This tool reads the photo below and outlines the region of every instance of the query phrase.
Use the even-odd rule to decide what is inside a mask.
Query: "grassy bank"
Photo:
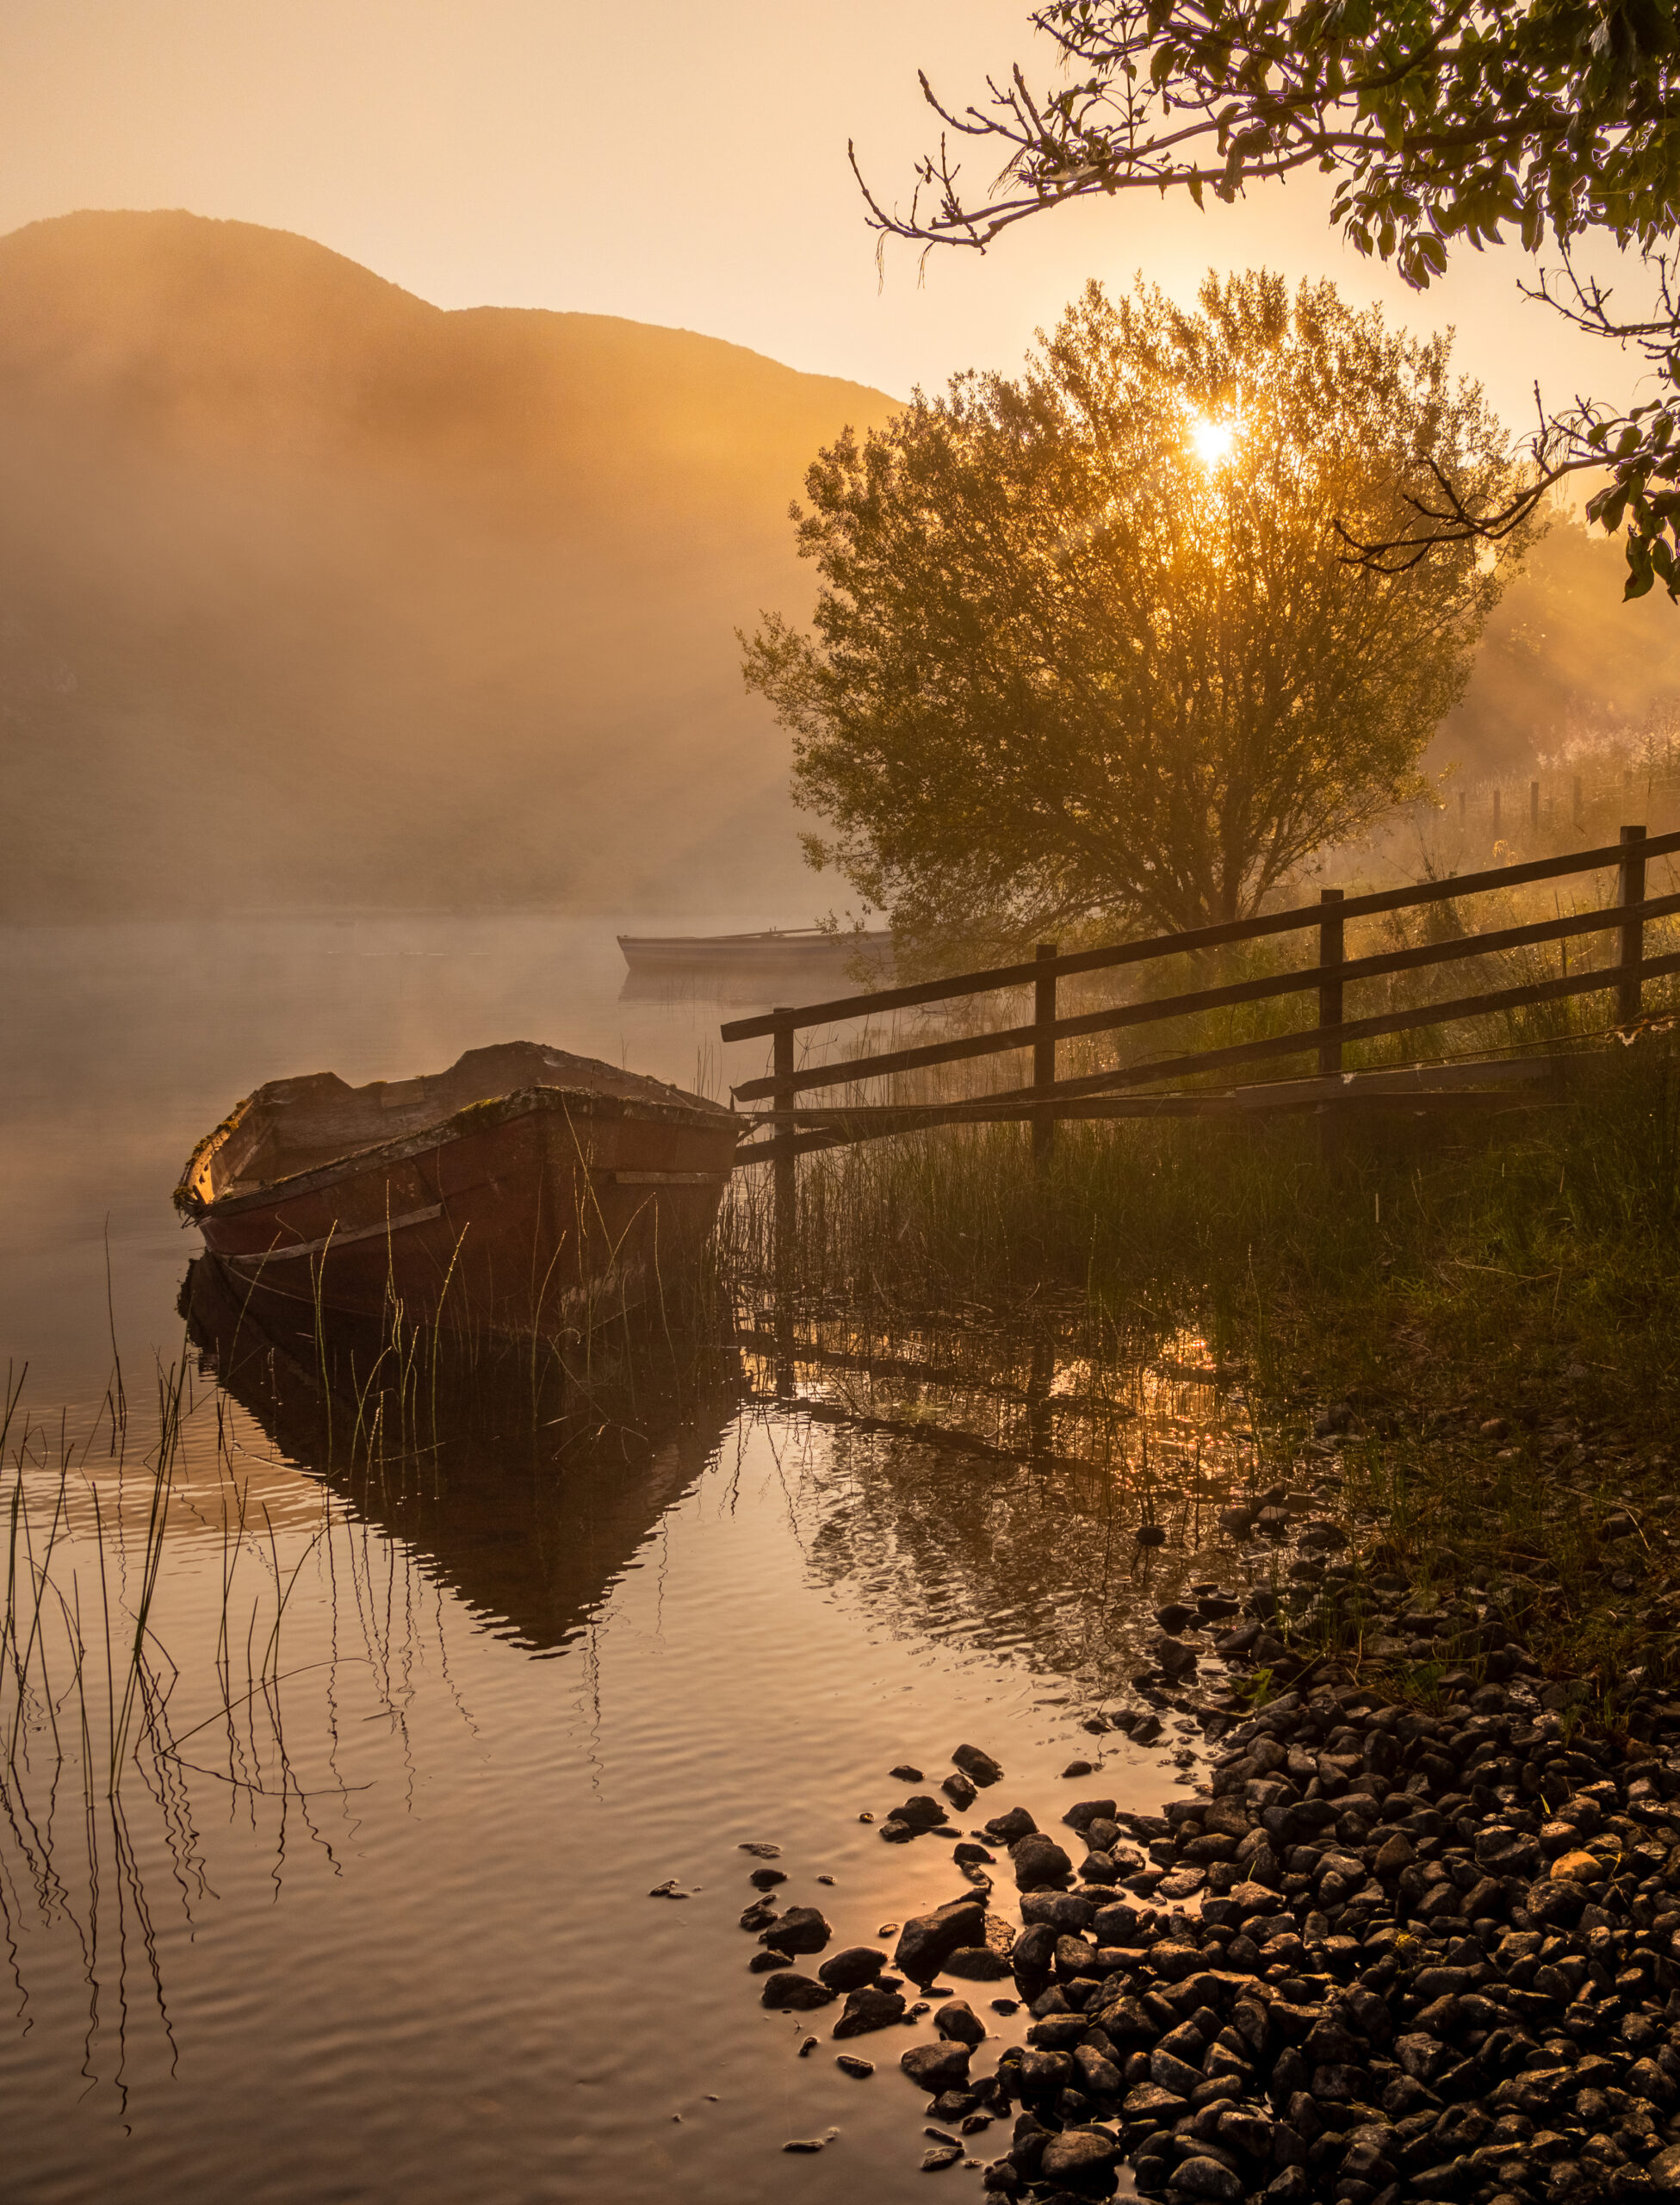
[[[1479,1122],[1393,1119],[1351,1129],[1328,1151],[1310,1119],[1240,1130],[1185,1121],[1063,1127],[1048,1177],[1034,1179],[1020,1127],[946,1130],[818,1155],[802,1165],[797,1270],[803,1314],[859,1313],[881,1336],[942,1315],[1004,1336],[1048,1330],[1072,1352],[1118,1363],[1190,1323],[1203,1331],[1216,1359],[1244,1367],[1263,1474],[1288,1488],[1332,1472],[1357,1575],[1397,1572],[1428,1599],[1479,1585],[1547,1675],[1614,1722],[1664,1681],[1680,1562],[1667,1548],[1680,1365],[1680,1055],[1670,1036],[1649,1034],[1609,1057],[1563,1108]],[[725,1219],[729,1259],[746,1274],[768,1275],[765,1190],[747,1183]],[[1367,1642],[1354,1586],[1340,1619],[1321,1602],[1313,1628],[1359,1655]],[[1495,1632],[1466,1626],[1462,1645],[1443,1636],[1435,1665],[1484,1662]],[[1412,1662],[1414,1690],[1432,1688],[1428,1660]]]

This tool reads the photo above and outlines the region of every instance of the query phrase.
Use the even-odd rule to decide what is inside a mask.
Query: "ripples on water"
[[[790,1899],[820,1904],[848,1943],[956,1887],[932,1841],[889,1848],[858,1817],[902,1796],[885,1772],[908,1758],[937,1780],[959,1738],[997,1753],[1009,1776],[989,1804],[1053,1811],[1071,1754],[1102,1761],[1101,1788],[1152,1808],[1193,1753],[1185,1717],[1150,1752],[1081,1724],[1131,1695],[1143,1618],[1183,1582],[1232,1575],[1233,1557],[1206,1544],[1218,1496],[1249,1464],[1241,1396],[1154,1370],[1113,1373],[969,1335],[871,1338],[837,1319],[808,1337],[791,1370],[737,1343],[679,1370],[643,1354],[560,1394],[485,1382],[429,1426],[356,1443],[295,1340],[229,1337],[226,1311],[200,1304],[186,1350],[172,1309],[192,1246],[169,1222],[167,1189],[195,1135],[257,1078],[330,1064],[351,1077],[418,1069],[511,1032],[556,1040],[690,1080],[713,1015],[694,1004],[616,1012],[617,953],[536,922],[323,923],[158,944],[149,963],[133,931],[42,930],[7,959],[9,1029],[28,1045],[5,1077],[6,1350],[35,1360],[10,1457],[36,1562],[57,1510],[47,1692],[35,1651],[1,1829],[0,2088],[11,2108],[3,2194],[22,2198],[823,2200],[921,2196],[918,2099],[892,2071],[907,2031],[859,2046],[884,2070],[863,2084],[797,2051],[804,2022],[759,2011],[740,1929],[750,1839],[780,1843]],[[132,1759],[110,1798],[110,1704],[122,1701],[158,1451],[153,1352],[183,1358],[182,1415]],[[126,1436],[106,1388],[106,1215],[128,1400]],[[314,993],[329,955],[365,955],[364,982]],[[418,926],[426,953],[400,988],[385,984]],[[815,2158],[784,2158],[782,2141],[836,2128]],[[1152,1560],[1136,1546],[1144,1521],[1171,1533]],[[646,1896],[670,1877],[694,1895],[674,1904]]]

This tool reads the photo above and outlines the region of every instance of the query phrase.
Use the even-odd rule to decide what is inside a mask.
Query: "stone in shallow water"
[[[859,1946],[843,1949],[822,1962],[817,1971],[819,1979],[835,1992],[849,1992],[873,1981],[886,1964],[886,1953],[876,1947]]]
[[[835,2065],[843,2071],[853,2078],[863,2079],[872,2076],[875,2071],[874,2063],[854,2055],[841,2054],[836,2056]]]
[[[1004,1772],[1000,1763],[991,1755],[977,1747],[965,1743],[955,1749],[951,1757],[957,1767],[978,1785],[985,1786],[1001,1780]]]
[[[955,1771],[943,1780],[940,1789],[959,1811],[964,1811],[972,1804],[976,1796],[976,1788],[971,1780],[960,1771]]]
[[[964,2157],[963,2146],[956,2143],[932,2145],[923,2154],[921,2163],[921,2171],[939,2171],[954,2165]]]
[[[923,1773],[920,1768],[907,1763],[902,1763],[892,1768],[889,1773],[894,1780],[909,1783],[921,1783],[923,1780]]]
[[[933,2018],[935,2028],[940,2038],[973,2047],[983,2041],[987,2034],[984,2025],[964,2000],[952,2000],[935,2011]]]
[[[895,1964],[918,1982],[930,1982],[952,1951],[979,1946],[987,1941],[985,1910],[980,1898],[950,1902],[933,1913],[912,1918],[905,1923],[896,1949]]]
[[[846,2039],[880,2029],[902,2021],[907,2007],[902,1994],[874,1984],[856,1989],[847,1996],[843,2011],[832,2033],[835,2040]]]
[[[968,2082],[971,2051],[967,2045],[946,2042],[915,2045],[901,2056],[901,2069],[911,2081],[933,2095]]]
[[[770,1972],[790,1968],[792,1955],[773,1949],[766,1949],[755,1953],[748,1963],[748,1972],[755,1974]]]
[[[1072,1863],[1065,1852],[1051,1838],[1036,1831],[1016,1841],[1010,1848],[1010,1860],[1017,1884],[1023,1892],[1062,1882],[1071,1876]]]
[[[794,1905],[775,1920],[773,1926],[760,1933],[760,1942],[775,1944],[778,1949],[800,1955],[821,1951],[833,1934],[826,1918],[815,1909]]]
[[[794,1971],[773,1974],[766,1979],[760,2002],[767,2009],[787,2010],[806,2010],[830,2003],[836,1994],[814,1978]]]

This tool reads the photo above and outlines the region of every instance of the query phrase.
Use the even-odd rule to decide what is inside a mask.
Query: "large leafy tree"
[[[1418,753],[1462,687],[1502,575],[1484,550],[1461,543],[1406,574],[1381,574],[1339,557],[1333,517],[1391,532],[1436,468],[1497,499],[1507,481],[1500,429],[1474,388],[1451,378],[1446,341],[1418,342],[1347,306],[1327,283],[1291,293],[1276,275],[1206,282],[1193,314],[1143,285],[1114,301],[1094,283],[1014,379],[968,373],[859,444],[848,434],[811,467],[797,540],[821,578],[811,633],[771,615],[747,647],[746,674],[794,734],[796,797],[828,823],[806,846],[913,936],[1010,941],[1082,917],[1180,929],[1249,913],[1316,848],[1354,835],[1415,788]]]
[[[1520,497],[1487,503],[1470,482],[1448,476],[1422,490],[1405,525],[1385,538],[1348,533],[1367,559],[1397,566],[1438,541],[1497,537],[1522,522],[1550,483],[1581,468],[1610,470],[1590,510],[1611,531],[1625,528],[1630,597],[1661,581],[1680,598],[1680,301],[1670,247],[1680,214],[1680,20],[1673,0],[1048,0],[1030,19],[1059,50],[1060,80],[1035,88],[1020,66],[977,104],[952,108],[921,82],[945,127],[939,152],[921,163],[914,201],[902,214],[869,196],[872,220],[883,233],[983,249],[1004,228],[1073,200],[1144,189],[1231,201],[1250,182],[1317,170],[1335,178],[1330,216],[1361,252],[1393,258],[1405,280],[1421,288],[1446,269],[1449,250],[1513,238],[1559,256],[1540,290],[1579,325],[1644,351],[1657,374],[1658,396],[1627,413],[1582,401],[1546,416],[1529,448],[1530,477]],[[1577,276],[1574,250],[1595,233],[1634,252],[1650,283],[1630,314],[1591,276]],[[964,178],[962,155],[975,142],[995,158],[977,189]]]

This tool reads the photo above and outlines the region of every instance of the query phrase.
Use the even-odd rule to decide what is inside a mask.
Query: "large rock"
[[[1035,1924],[1023,1930],[1014,1944],[1011,1955],[1012,1969],[1025,1984],[1038,1984],[1048,1977],[1053,1966],[1058,1934],[1051,1924]]]
[[[1048,1923],[1060,1934],[1081,1933],[1091,1927],[1097,1913],[1091,1902],[1073,1893],[1051,1890],[1036,1890],[1024,1894],[1020,1906],[1021,1917],[1025,1924]]]
[[[942,1972],[971,1983],[1002,1980],[1012,1973],[1012,1964],[1009,1955],[988,1946],[958,1947],[947,1954],[941,1966]]]
[[[933,2094],[965,2084],[969,2078],[970,2051],[967,2045],[952,2042],[932,2042],[914,2046],[901,2057],[901,2066],[905,2074],[921,2088]]]
[[[962,1947],[976,1947],[987,1942],[985,1910],[982,1901],[977,1898],[951,1902],[928,1915],[910,1918],[904,1925],[895,1952],[896,1966],[916,1982],[930,1982],[952,1952]]]
[[[1010,1847],[1010,1860],[1019,1889],[1028,1891],[1063,1883],[1071,1877],[1072,1863],[1065,1851],[1045,1834],[1035,1832],[1020,1839]]]
[[[1112,1820],[1115,1815],[1117,1802],[1112,1798],[1106,1799],[1081,1801],[1069,1807],[1062,1817],[1063,1824],[1082,1834],[1092,1822],[1099,1819]]]
[[[1100,2129],[1073,2127],[1051,2135],[1044,2148],[1040,2166],[1044,2178],[1074,2183],[1113,2165],[1121,2153],[1118,2140]]]
[[[846,2039],[881,2029],[902,2021],[907,2009],[903,1996],[872,1984],[856,1989],[848,1995],[841,2016],[832,2033],[834,2039]]]
[[[833,1934],[826,1918],[815,1908],[791,1906],[776,1920],[772,1927],[760,1934],[759,1942],[791,1954],[805,1954],[822,1951]]]
[[[844,1949],[822,1962],[817,1972],[820,1980],[837,1992],[849,1992],[873,1980],[886,1963],[886,1954],[880,1949],[860,1946]]]
[[[945,1823],[949,1818],[945,1808],[929,1794],[915,1794],[892,1811],[888,1818],[908,1825],[915,1830],[927,1830]]]
[[[1211,2158],[1196,2156],[1181,2162],[1171,2179],[1174,2190],[1181,2196],[1214,2202],[1214,2205],[1239,2205],[1245,2193],[1242,2180],[1230,2167]]]
[[[983,1825],[988,1835],[997,1842],[1006,1845],[1012,1845],[1020,1838],[1036,1830],[1038,1825],[1030,1812],[1021,1806],[1016,1806],[989,1820]]]
[[[952,2000],[939,2008],[933,2017],[937,2034],[943,2039],[972,2047],[983,2041],[987,2034],[985,2026],[964,2000]]]
[[[1001,1780],[1005,1771],[993,1756],[975,1746],[964,1743],[955,1749],[951,1757],[954,1763],[979,1786],[989,1786]]]
[[[811,1978],[796,1972],[782,1972],[771,1975],[766,1981],[760,2001],[766,2009],[801,2010],[813,2009],[833,2002],[835,1991]]]

